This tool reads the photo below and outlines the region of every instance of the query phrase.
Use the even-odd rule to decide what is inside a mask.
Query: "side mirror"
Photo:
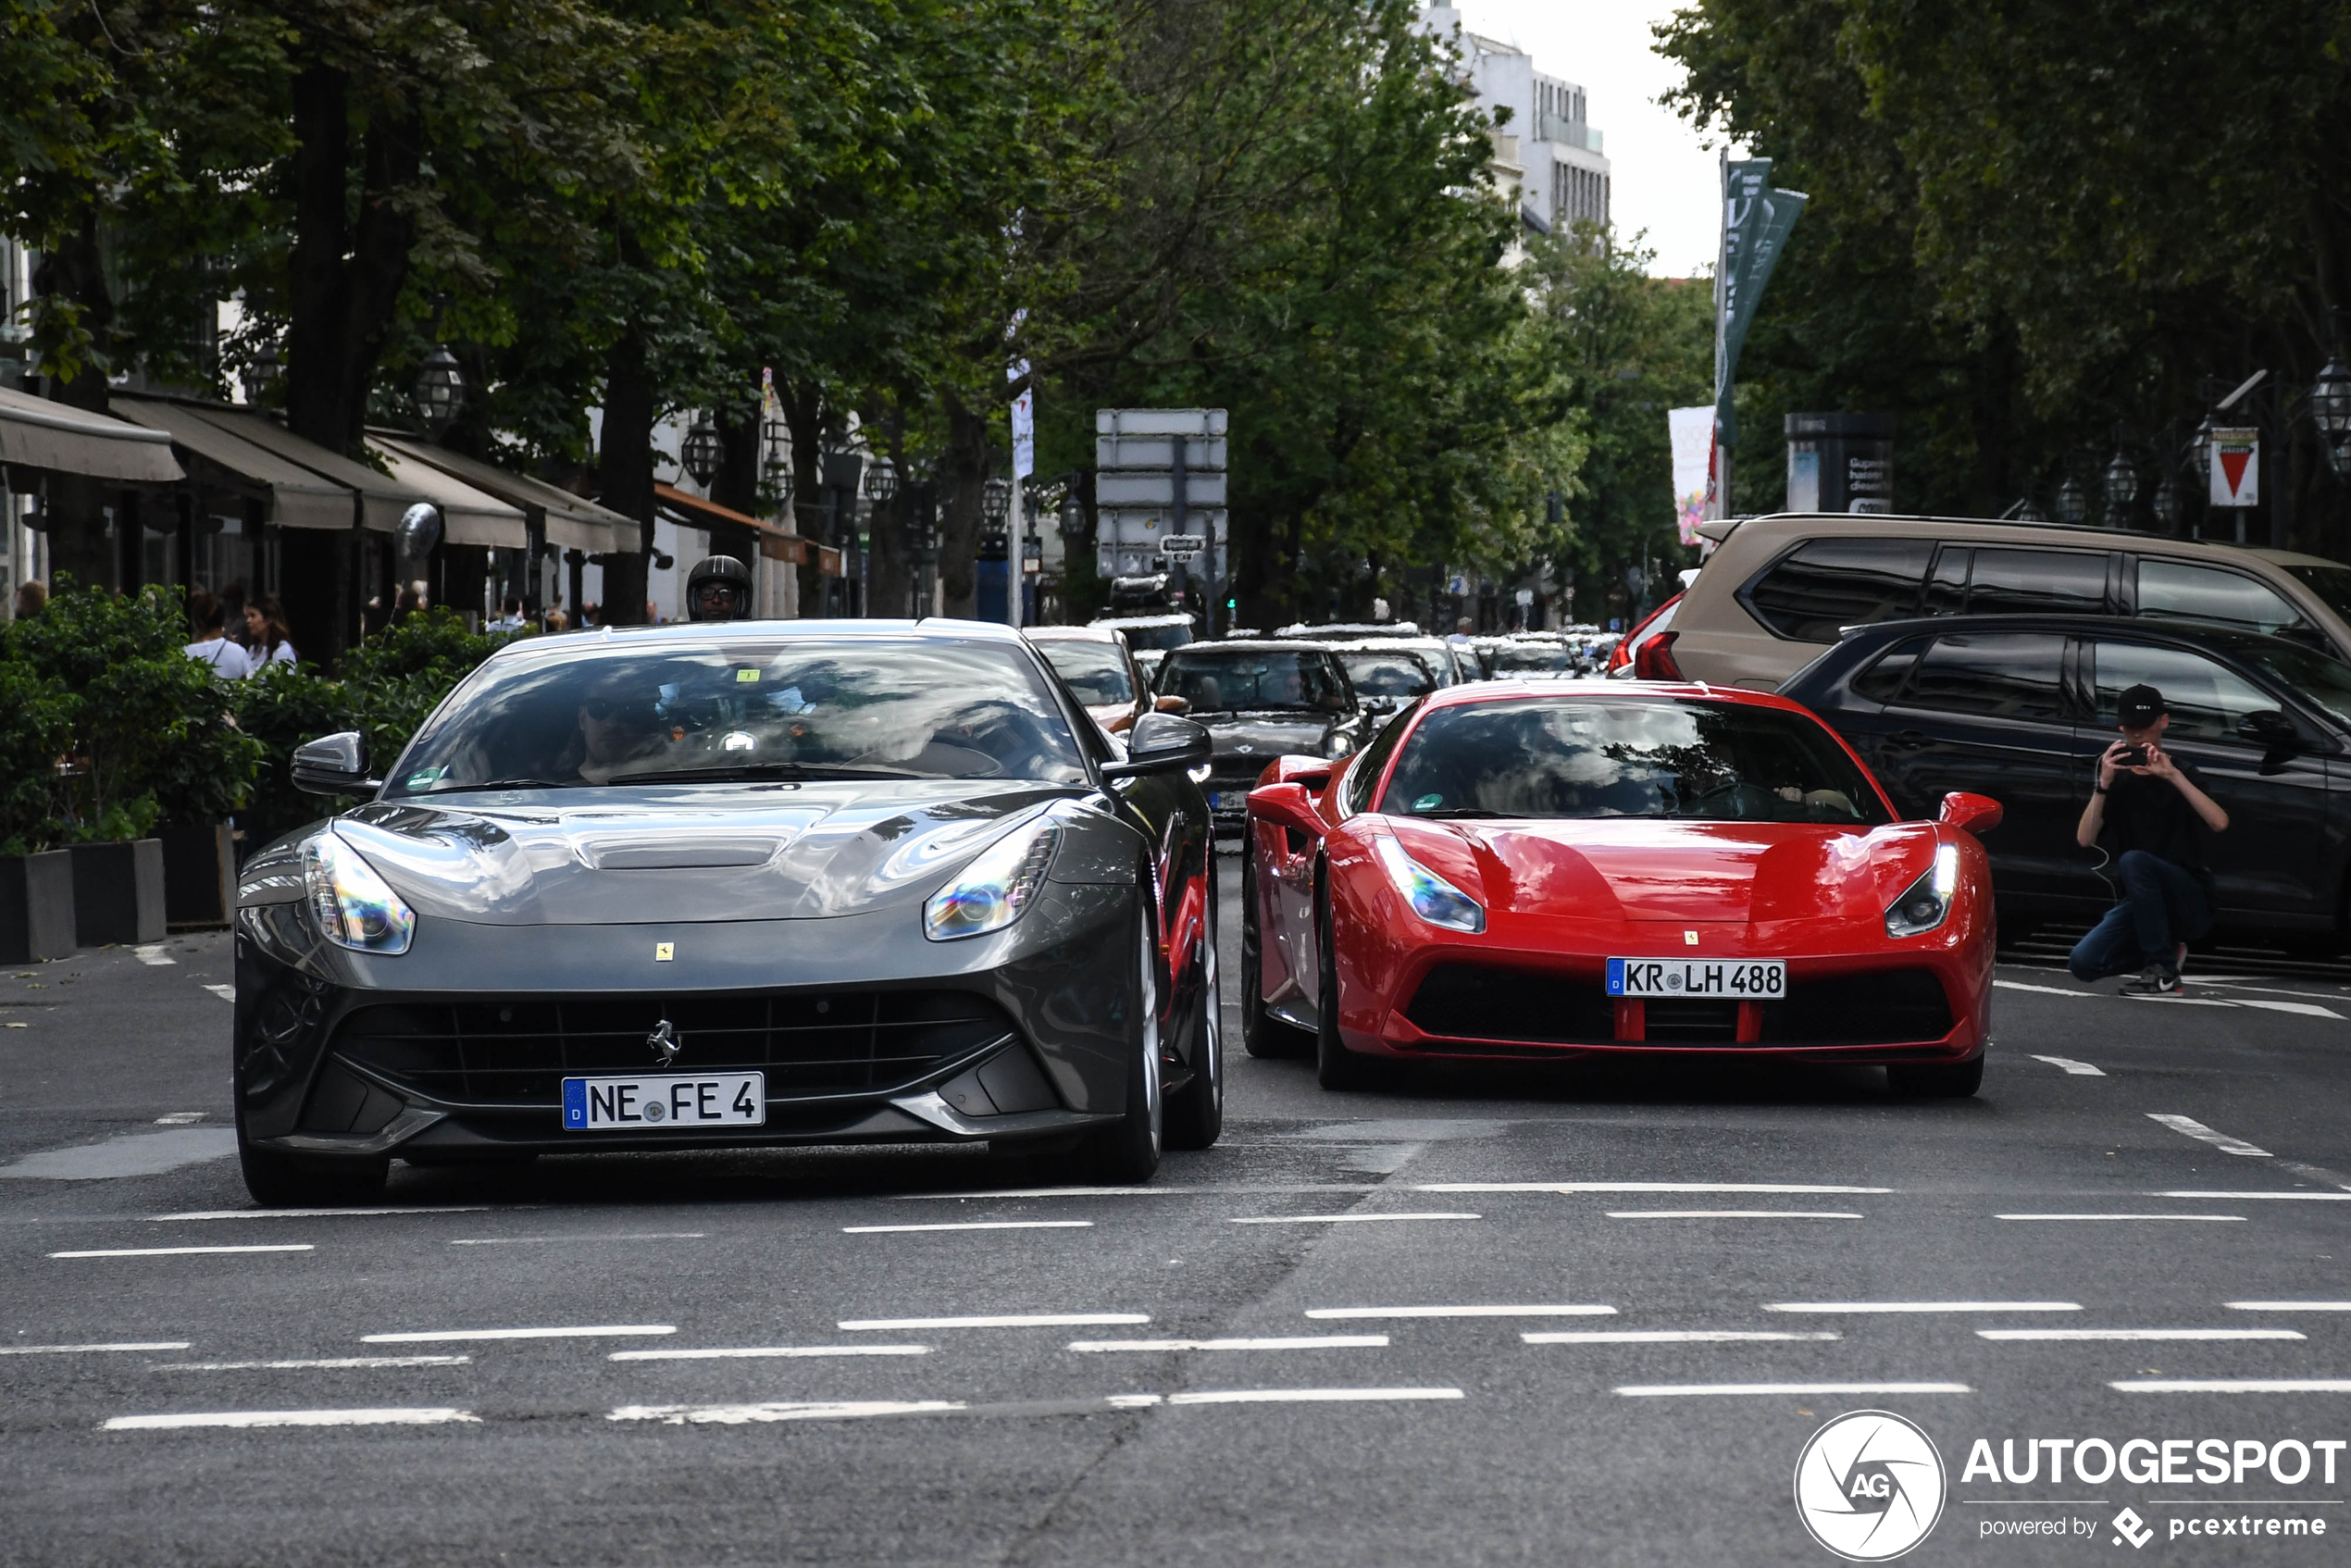
[[[1105,780],[1185,770],[1210,763],[1213,748],[1208,729],[1195,721],[1171,714],[1153,712],[1139,716],[1127,733],[1127,756],[1124,762],[1106,765],[1101,770]]]
[[[359,733],[347,731],[320,738],[298,747],[292,759],[291,775],[296,788],[306,792],[326,795],[350,795],[372,793],[382,787],[382,780],[367,778],[364,740]]]
[[[2292,721],[2280,710],[2262,710],[2245,714],[2238,722],[2236,728],[2239,738],[2272,752],[2291,750],[2299,745],[2299,735]]]
[[[1190,704],[1188,700],[1180,696],[1165,695],[1155,698],[1153,707],[1156,712],[1181,716],[1190,713]]]
[[[1290,781],[1262,786],[1249,792],[1246,804],[1250,816],[1313,839],[1320,839],[1327,829],[1313,807],[1312,796],[1303,785]]]
[[[1961,791],[1953,791],[1944,796],[1938,819],[1943,825],[1978,836],[1997,828],[2003,819],[2004,809],[2000,803],[1983,795]]]
[[[1397,699],[1387,696],[1375,696],[1367,700],[1364,705],[1367,712],[1379,716],[1394,713],[1399,705]]]

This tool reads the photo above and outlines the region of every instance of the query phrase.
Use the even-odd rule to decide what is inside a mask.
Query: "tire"
[[[1137,920],[1138,957],[1134,1030],[1130,1042],[1126,1109],[1119,1120],[1091,1133],[1085,1161],[1089,1176],[1106,1183],[1139,1183],[1149,1180],[1157,1169],[1164,1141],[1164,1101],[1162,1091],[1159,1035],[1157,955],[1146,882]]]
[[[1253,829],[1245,829],[1242,841],[1242,925],[1239,979],[1245,989],[1241,1003],[1243,1045],[1251,1057],[1261,1059],[1299,1059],[1314,1052],[1314,1036],[1267,1013],[1263,1002],[1263,940],[1260,919]]]
[[[242,1173],[248,1190],[256,1202],[267,1208],[343,1207],[370,1203],[381,1199],[390,1163],[386,1157],[337,1160],[312,1160],[255,1148],[247,1143],[240,1122],[238,1146]]]
[[[1168,1148],[1190,1151],[1212,1147],[1221,1133],[1224,1106],[1220,967],[1216,937],[1216,870],[1213,842],[1207,847],[1207,917],[1203,938],[1204,958],[1191,1033],[1189,1058],[1192,1075],[1182,1089],[1166,1097],[1164,1139]]]
[[[1346,1050],[1337,1027],[1337,988],[1326,870],[1317,865],[1315,908],[1319,969],[1316,1042],[1317,1081],[1325,1090],[1362,1089],[1374,1087],[1380,1076],[1379,1064]]]
[[[1970,1062],[1955,1064],[1894,1064],[1887,1068],[1889,1087],[1896,1095],[1909,1098],[1933,1099],[1965,1098],[1974,1096],[1980,1089],[1984,1074],[1984,1059],[1982,1054]]]

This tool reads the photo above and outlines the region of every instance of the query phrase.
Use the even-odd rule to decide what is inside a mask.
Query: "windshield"
[[[1406,698],[1424,694],[1437,687],[1437,679],[1428,666],[1412,653],[1390,651],[1341,651],[1338,655],[1359,696]]]
[[[1493,649],[1492,663],[1496,672],[1531,672],[1569,671],[1575,667],[1574,653],[1565,645],[1544,643],[1504,643]]]
[[[1332,654],[1321,650],[1241,650],[1187,647],[1170,653],[1154,680],[1159,692],[1186,699],[1194,713],[1250,710],[1300,710],[1339,713],[1352,706],[1344,676]]]
[[[2324,654],[2294,647],[2264,643],[2242,645],[2236,650],[2245,662],[2269,676],[2272,680],[2324,711],[2338,722],[2351,728],[2351,666]]]
[[[1125,653],[1118,646],[1107,643],[1053,639],[1038,641],[1039,651],[1065,681],[1081,703],[1090,705],[1126,704],[1134,701],[1135,692]]]
[[[487,665],[411,745],[386,793],[396,798],[485,788],[556,788],[669,780],[831,778],[1017,778],[1075,784],[1086,779],[1078,745],[1041,677],[1014,649],[972,642],[744,639],[723,645],[634,647],[600,644],[569,655]]]
[[[1727,703],[1530,698],[1449,706],[1427,714],[1402,747],[1379,809],[1397,815],[1553,818],[1632,817],[1877,825],[1890,820],[1868,778],[1828,732],[1808,715]]]
[[[2351,622],[2351,566],[2306,564],[2290,564],[2286,568],[2295,579],[2313,591],[2342,619]]]
[[[1193,641],[1192,628],[1188,620],[1169,624],[1149,625],[1118,624],[1115,628],[1123,632],[1131,649],[1168,650],[1186,645]]]

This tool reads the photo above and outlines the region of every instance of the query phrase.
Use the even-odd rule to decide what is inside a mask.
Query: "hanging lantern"
[[[894,498],[900,487],[900,477],[896,467],[889,457],[883,455],[877,459],[865,475],[865,486],[867,496],[877,504],[886,505]]]
[[[2182,521],[2183,507],[2182,492],[2175,479],[2167,474],[2158,484],[2151,499],[2151,506],[2158,523],[2168,532],[2176,532]]]
[[[991,529],[1002,526],[1010,511],[1011,487],[1009,481],[1000,478],[990,478],[983,487],[982,506],[983,517]]]
[[[683,465],[698,484],[706,488],[717,472],[723,460],[723,447],[716,431],[706,418],[692,425],[681,443],[680,454]]]
[[[438,345],[421,365],[413,390],[414,400],[429,430],[437,436],[453,421],[463,405],[466,387],[457,361],[444,345]]]
[[[2068,526],[2079,526],[2086,517],[2089,499],[2086,489],[2076,476],[2069,475],[2060,486],[2055,499],[2056,521]]]

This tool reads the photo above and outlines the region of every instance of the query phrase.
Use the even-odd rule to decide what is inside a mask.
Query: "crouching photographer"
[[[2094,790],[2078,823],[2076,840],[2084,849],[2108,845],[2121,899],[2073,949],[2068,964],[2074,977],[2086,981],[2138,971],[2122,989],[2140,994],[2179,994],[2187,942],[2207,934],[2213,921],[2200,833],[2226,831],[2229,816],[2202,789],[2192,768],[2170,756],[2159,745],[2171,716],[2159,690],[2141,683],[2121,692],[2118,716],[2121,737],[2100,755]]]

